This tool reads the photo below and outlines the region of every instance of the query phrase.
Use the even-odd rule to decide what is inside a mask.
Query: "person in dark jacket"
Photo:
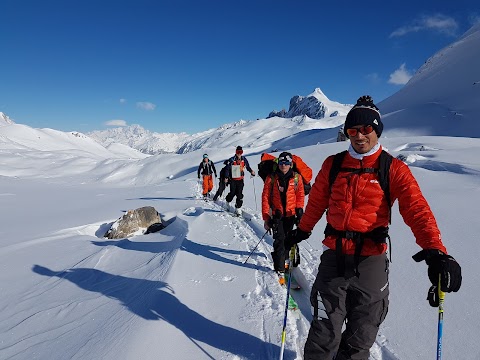
[[[204,198],[209,197],[210,196],[210,192],[213,188],[213,178],[212,174],[215,174],[215,177],[217,177],[216,169],[212,161],[209,159],[208,154],[204,154],[203,159],[198,168],[197,173],[198,179],[200,179],[200,174],[204,175],[203,176],[203,194]]]
[[[379,327],[386,317],[389,303],[389,260],[386,255],[391,203],[398,199],[400,212],[405,222],[411,229],[418,245],[423,249],[412,257],[418,262],[425,260],[428,266],[428,275],[432,285],[429,291],[430,306],[438,306],[438,286],[445,292],[458,292],[462,282],[461,267],[445,248],[434,216],[415,179],[408,166],[399,159],[392,158],[389,170],[389,201],[381,186],[378,172],[382,147],[378,141],[383,129],[380,113],[370,96],[362,96],[346,116],[344,131],[351,144],[341,164],[342,170],[331,185],[329,176],[335,156],[330,156],[324,161],[311,190],[304,214],[298,226],[287,239],[288,246],[308,238],[315,225],[326,211],[327,225],[323,242],[325,248],[312,289],[310,299],[313,311],[313,318],[304,350],[304,360],[325,359],[346,360],[351,359],[368,360],[369,350],[375,341]]]
[[[244,173],[245,168],[249,173],[250,171],[251,176],[255,176],[255,171],[251,168],[247,159],[243,154],[243,150],[241,146],[237,146],[235,155],[229,159],[226,171],[226,180],[230,181],[230,191],[226,198],[227,203],[230,203],[235,196],[236,198],[235,206],[237,214],[241,212],[240,209],[243,204]]]
[[[229,184],[228,179],[228,177],[226,177],[226,173],[228,164],[228,160],[225,160],[224,163],[225,166],[221,169],[219,175],[220,175],[219,180],[219,186],[214,196],[213,200],[216,201],[223,193],[225,189]]]

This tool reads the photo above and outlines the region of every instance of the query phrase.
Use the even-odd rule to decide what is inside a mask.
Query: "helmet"
[[[204,159],[209,157],[208,154],[204,154],[203,156],[203,160]]]

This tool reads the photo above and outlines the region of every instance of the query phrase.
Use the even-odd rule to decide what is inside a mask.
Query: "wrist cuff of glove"
[[[309,238],[311,234],[311,232],[306,232],[298,228],[296,232],[295,238],[295,242],[297,243],[301,241]]]
[[[443,256],[447,255],[440,250],[436,249],[424,249],[412,256],[413,260],[417,262],[420,262],[425,260],[428,265],[430,261],[430,260],[438,256]]]

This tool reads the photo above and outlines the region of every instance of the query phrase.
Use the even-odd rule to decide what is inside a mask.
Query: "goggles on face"
[[[281,160],[283,161],[279,161],[278,164],[280,165],[287,166],[291,166],[292,163],[291,162],[286,160]]]
[[[372,125],[366,125],[359,128],[350,128],[346,130],[348,136],[351,137],[355,137],[358,133],[359,132],[363,135],[367,135],[373,132],[373,130],[374,130]]]
[[[236,154],[238,155],[242,155],[243,154],[243,150],[236,150]]]

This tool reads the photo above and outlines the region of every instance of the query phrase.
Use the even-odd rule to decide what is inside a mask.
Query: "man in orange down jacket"
[[[379,328],[387,313],[389,289],[388,285],[389,261],[386,255],[390,207],[378,180],[378,173],[363,171],[368,168],[378,168],[382,146],[377,142],[383,130],[380,113],[370,96],[362,96],[347,115],[344,127],[345,135],[350,139],[350,146],[341,166],[344,171],[340,172],[330,188],[329,175],[334,156],[330,156],[324,162],[313,185],[304,214],[298,226],[287,238],[286,245],[290,246],[309,237],[314,227],[327,209],[324,245],[326,249],[322,255],[317,276],[313,285],[310,298],[313,310],[313,318],[304,350],[304,360],[323,359],[356,359],[367,360]],[[389,172],[390,203],[398,200],[400,214],[413,233],[422,250],[412,257],[418,262],[425,260],[428,266],[428,276],[433,285],[429,293],[430,306],[438,306],[438,284],[443,292],[455,292],[459,290],[462,279],[460,266],[452,256],[448,255],[432,212],[408,166],[398,159],[393,157]],[[345,321],[346,325],[342,334],[342,326]]]
[[[293,171],[293,155],[287,152],[282,152],[277,159],[278,167],[274,173],[266,177],[262,194],[262,214],[265,230],[273,229],[273,249],[272,256],[274,264],[274,270],[279,274],[279,282],[283,285],[285,282],[284,271],[285,273],[285,261],[288,257],[290,248],[285,248],[284,242],[287,234],[292,231],[293,227],[300,219],[303,214],[303,210],[305,197],[303,182],[301,175]]]

